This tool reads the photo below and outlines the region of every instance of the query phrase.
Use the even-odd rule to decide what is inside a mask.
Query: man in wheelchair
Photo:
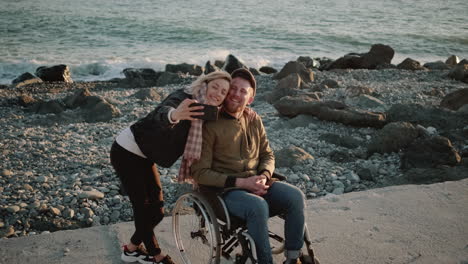
[[[285,263],[298,263],[304,241],[305,223],[304,211],[305,207],[305,197],[300,189],[290,184],[272,179],[275,161],[273,152],[270,147],[261,118],[252,110],[246,106],[253,102],[256,90],[256,82],[254,77],[247,69],[238,69],[232,73],[231,88],[225,100],[223,109],[217,121],[205,122],[203,130],[202,156],[191,167],[193,178],[202,191],[223,192],[223,199],[230,214],[245,221],[248,232],[255,242],[258,263],[264,264],[273,263],[268,231],[268,218],[273,215],[283,215],[285,220],[284,224],[285,244]]]

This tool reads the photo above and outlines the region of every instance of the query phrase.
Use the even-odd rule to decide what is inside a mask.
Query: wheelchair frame
[[[202,244],[207,246],[208,251],[206,262],[199,264],[219,264],[222,257],[229,260],[234,260],[234,264],[243,264],[250,260],[252,264],[258,263],[257,258],[255,244],[253,239],[248,233],[245,223],[235,223],[230,217],[226,206],[222,198],[216,195],[221,205],[224,216],[215,215],[215,211],[204,195],[197,191],[193,191],[184,194],[177,200],[172,213],[172,217],[173,233],[176,245],[184,264],[192,264],[190,257],[193,255],[200,256],[199,252],[189,252],[189,248],[193,242],[201,240]],[[198,229],[190,232],[190,237],[191,241],[184,241],[182,232],[183,226],[180,222],[186,217],[191,217],[186,214],[188,209],[191,211],[197,219]],[[304,244],[308,253],[301,258],[302,263],[306,263],[319,264],[319,261],[315,258],[308,232],[306,224],[304,235]],[[272,249],[272,254],[281,254],[284,250],[284,238],[270,231],[269,230],[270,241],[274,241],[282,245]],[[234,258],[230,254],[240,246],[241,254],[237,254]]]

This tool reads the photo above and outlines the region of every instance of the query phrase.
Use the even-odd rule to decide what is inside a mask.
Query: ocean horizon
[[[4,0],[0,12],[0,84],[9,84],[15,78],[25,72],[35,73],[36,67],[63,64],[70,66],[73,80],[79,81],[106,80],[116,77],[123,77],[122,70],[131,67],[146,67],[164,71],[165,64],[190,63],[203,65],[209,60],[223,60],[229,54],[233,54],[250,67],[272,66],[279,69],[287,62],[301,56],[337,58],[352,52],[363,53],[369,51],[371,45],[379,43],[391,46],[396,51],[392,63],[397,64],[409,57],[422,63],[445,60],[451,55],[457,55],[460,59],[468,58],[468,2],[461,0],[435,1],[406,1],[362,0],[357,2],[345,0],[326,1],[302,0],[260,2],[248,0],[241,0],[234,2],[216,2],[205,0],[176,0],[172,1],[130,0],[115,1],[105,0],[96,1],[38,0]]]

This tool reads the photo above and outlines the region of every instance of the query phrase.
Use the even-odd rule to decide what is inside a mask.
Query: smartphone
[[[195,106],[203,106],[205,107],[201,110],[197,110],[197,112],[204,112],[204,115],[197,116],[193,116],[196,118],[208,121],[214,121],[218,119],[218,113],[219,111],[217,106],[208,105],[206,104],[196,103],[192,103],[190,106],[190,107]]]

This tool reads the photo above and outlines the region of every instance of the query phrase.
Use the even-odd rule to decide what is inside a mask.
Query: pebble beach
[[[21,86],[3,85],[0,90],[0,145],[2,160],[0,171],[0,237],[26,236],[63,230],[132,221],[132,210],[128,198],[120,194],[120,183],[110,164],[109,153],[112,142],[118,133],[149,112],[172,91],[183,88],[197,77],[186,74],[180,83],[146,87],[129,87],[121,82],[111,81],[56,83],[41,82]],[[313,115],[301,114],[294,116],[283,116],[268,99],[280,82],[272,74],[262,73],[256,76],[258,85],[257,94],[252,108],[262,117],[271,146],[277,156],[277,172],[288,176],[287,181],[301,188],[309,199],[402,184],[411,183],[401,163],[403,151],[379,153],[369,151],[369,147],[379,135],[380,128],[374,127],[352,126],[337,122],[322,120]],[[438,108],[446,95],[467,88],[467,83],[447,77],[451,69],[402,70],[395,67],[382,69],[348,69],[322,70],[312,67],[313,81],[301,90],[316,94],[320,101],[337,101],[364,111],[384,114],[396,105],[419,105]],[[90,122],[80,108],[68,109],[59,113],[38,113],[19,103],[19,97],[27,95],[37,100],[47,101],[54,100],[62,101],[86,88],[93,96],[103,98],[117,110],[118,114],[106,121]],[[466,156],[468,152],[467,125],[456,127],[457,137],[436,125],[414,124],[416,129],[427,136],[447,136],[451,141],[451,146],[458,156],[456,167],[466,166]],[[171,213],[172,206],[181,194],[191,189],[191,185],[176,183],[179,161],[169,168],[160,168],[167,214]],[[466,107],[452,113],[467,116]],[[143,90],[149,96],[140,96]]]

